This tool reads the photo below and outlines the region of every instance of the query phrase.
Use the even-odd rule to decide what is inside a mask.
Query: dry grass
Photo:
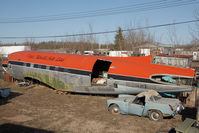
[[[31,132],[36,130],[36,132],[42,131],[65,132],[72,132],[77,133],[81,132],[90,133],[137,133],[153,133],[161,129],[165,129],[168,130],[177,126],[181,122],[182,116],[178,115],[171,119],[165,119],[160,122],[154,122],[145,117],[134,116],[128,115],[113,115],[108,112],[106,106],[106,99],[114,97],[96,96],[85,95],[71,94],[63,95],[59,94],[55,94],[53,90],[46,87],[41,86],[37,86],[32,88],[20,88],[13,84],[6,83],[1,81],[1,87],[8,86],[12,88],[12,92],[10,98],[6,99],[0,99],[1,100],[6,100],[5,104],[0,105],[0,125],[6,125],[4,124],[10,123],[12,128],[16,128],[16,125],[26,127]],[[0,126],[0,128],[3,127],[4,131],[7,129],[3,126]]]

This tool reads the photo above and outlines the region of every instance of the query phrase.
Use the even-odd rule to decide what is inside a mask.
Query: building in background
[[[87,55],[93,55],[94,53],[94,51],[84,51],[84,53],[82,54]]]
[[[93,51],[93,55],[100,56],[108,56],[109,54],[109,49],[96,49]]]
[[[133,52],[134,51],[109,51],[109,56],[116,57],[128,57],[132,56]]]
[[[120,57],[129,57],[133,55],[133,51],[127,51],[123,50],[121,51],[117,50],[119,51],[114,51],[107,49],[96,49],[93,51],[84,51],[84,55],[92,55],[101,56],[105,56]]]
[[[172,55],[160,54],[156,56],[155,55],[154,62],[156,64],[160,64],[164,65],[173,66],[185,68],[190,67],[192,60],[192,55]]]
[[[159,44],[154,44],[146,43],[148,44],[141,45],[134,48],[134,55],[137,56],[144,56],[153,55],[157,55],[162,53],[166,54],[170,55],[168,54],[173,54],[171,53],[172,49],[171,51],[172,48],[171,47],[163,46]]]
[[[31,47],[29,46],[0,46],[0,56],[4,57],[8,57],[9,54],[20,51],[27,51],[31,50]]]

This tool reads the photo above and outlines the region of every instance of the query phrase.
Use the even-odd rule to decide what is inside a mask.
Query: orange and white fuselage
[[[147,89],[152,89],[156,90],[160,92],[178,92],[190,90],[188,85],[194,77],[194,70],[187,68],[188,69],[161,65],[155,64],[151,64],[152,56],[140,57],[112,57],[102,56],[82,55],[68,54],[47,52],[27,51],[23,51],[21,52],[17,52],[9,55],[7,72],[12,76],[17,79],[24,80],[30,80],[34,79],[44,83],[58,90],[62,90],[75,92],[86,93],[118,94],[124,93],[129,94],[134,94],[138,93]],[[168,76],[175,80],[175,83],[164,81],[162,77],[168,77]]]

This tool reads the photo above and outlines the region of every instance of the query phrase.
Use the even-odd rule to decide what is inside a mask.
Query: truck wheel
[[[149,116],[150,120],[155,121],[161,121],[163,118],[163,116],[161,112],[157,110],[153,110],[149,112]]]
[[[120,114],[120,107],[119,109],[118,105],[114,104],[112,105],[108,108],[108,109],[110,113],[115,114]]]

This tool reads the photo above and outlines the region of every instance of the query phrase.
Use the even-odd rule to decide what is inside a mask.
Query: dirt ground
[[[177,115],[173,118],[167,118],[160,122],[154,122],[150,120],[146,117],[142,117],[129,115],[113,115],[108,112],[106,106],[106,99],[113,98],[115,97],[105,96],[84,95],[78,94],[56,94],[53,89],[39,85],[31,87],[19,87],[15,84],[6,83],[0,80],[0,87],[2,88],[11,87],[11,93],[9,97],[5,99],[0,99],[0,133],[9,132],[18,132],[51,133],[57,132],[60,133],[64,132],[83,133],[152,133],[156,132],[160,130],[169,130],[178,126],[181,121],[187,117],[195,118],[195,109],[187,108],[182,115]]]

